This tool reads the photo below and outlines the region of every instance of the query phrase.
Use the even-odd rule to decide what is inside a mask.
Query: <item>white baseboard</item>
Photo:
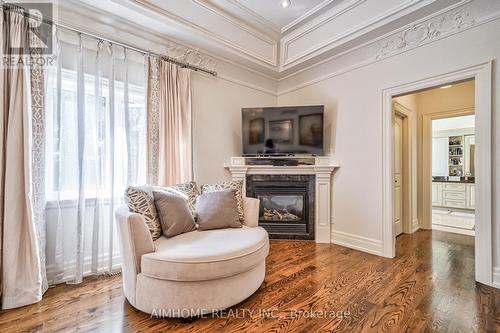
[[[383,251],[382,246],[382,242],[378,240],[360,236],[335,230],[332,230],[331,235],[331,242],[334,244],[350,248],[364,252],[381,256]]]
[[[474,230],[470,230],[458,228],[450,227],[439,225],[433,224],[432,226],[432,230],[437,230],[442,231],[459,234],[471,236],[475,236],[475,232]]]
[[[500,289],[500,267],[493,267],[493,287]]]
[[[412,221],[412,229],[411,231],[412,233],[415,232],[420,229],[419,221],[418,218],[417,218]]]

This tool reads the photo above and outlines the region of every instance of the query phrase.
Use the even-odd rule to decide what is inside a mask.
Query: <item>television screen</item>
[[[324,106],[288,106],[284,107],[242,108],[242,124],[243,154],[249,155],[312,154],[319,155],[323,154],[324,125]]]

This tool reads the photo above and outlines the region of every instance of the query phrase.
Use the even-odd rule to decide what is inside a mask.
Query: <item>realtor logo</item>
[[[53,23],[55,11],[54,1],[45,0],[45,1],[19,1],[5,1],[3,4],[4,20],[8,19],[12,21],[16,20],[15,15],[22,15],[27,18],[29,39],[28,43],[29,48],[23,45],[23,40],[8,37],[4,28],[2,40],[7,40],[5,52],[11,55],[26,55],[34,51],[39,54],[44,55],[53,55]]]

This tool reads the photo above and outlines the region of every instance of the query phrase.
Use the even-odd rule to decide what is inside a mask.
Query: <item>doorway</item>
[[[492,219],[491,212],[492,205],[491,196],[491,115],[491,86],[492,82],[491,69],[491,61],[481,64],[419,81],[401,85],[383,90],[383,207],[383,255],[389,257],[395,257],[394,192],[394,119],[393,98],[433,88],[455,84],[468,80],[473,80],[475,89],[474,108],[476,119],[475,129],[476,133],[474,149],[475,171],[475,280],[491,286],[493,278],[491,226]],[[411,162],[417,161],[421,183],[417,196],[418,212],[417,216],[419,229],[432,229],[432,165],[423,161],[430,161],[432,152],[432,141],[428,140],[427,144],[422,143],[418,150],[419,159],[412,155]],[[431,138],[433,116],[423,116],[418,119],[418,136]],[[412,172],[412,182],[414,178],[414,172]]]
[[[403,233],[403,209],[405,208],[403,205],[403,149],[404,145],[403,140],[403,117],[399,114],[396,113],[394,117],[394,188],[394,228],[396,237]]]
[[[415,134],[414,124],[415,118],[411,110],[407,108],[402,104],[395,101],[393,104],[393,133],[394,147],[393,176],[393,186],[394,205],[393,209],[394,225],[394,232],[395,238],[403,233],[411,233],[418,229],[416,217],[416,206],[413,202],[413,198],[416,198],[416,191],[413,171],[416,171],[412,164],[413,153],[412,146],[415,141],[412,134]]]
[[[432,172],[432,229],[471,236],[475,236],[475,116],[472,109],[464,111],[472,114],[455,116],[457,111],[450,111],[447,117],[443,113],[439,119],[432,119],[432,152],[431,156]]]

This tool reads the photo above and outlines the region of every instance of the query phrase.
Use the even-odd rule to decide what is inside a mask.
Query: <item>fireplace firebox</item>
[[[246,179],[246,195],[260,200],[259,225],[266,229],[272,239],[293,239],[314,240],[314,217],[315,175],[248,175]]]

